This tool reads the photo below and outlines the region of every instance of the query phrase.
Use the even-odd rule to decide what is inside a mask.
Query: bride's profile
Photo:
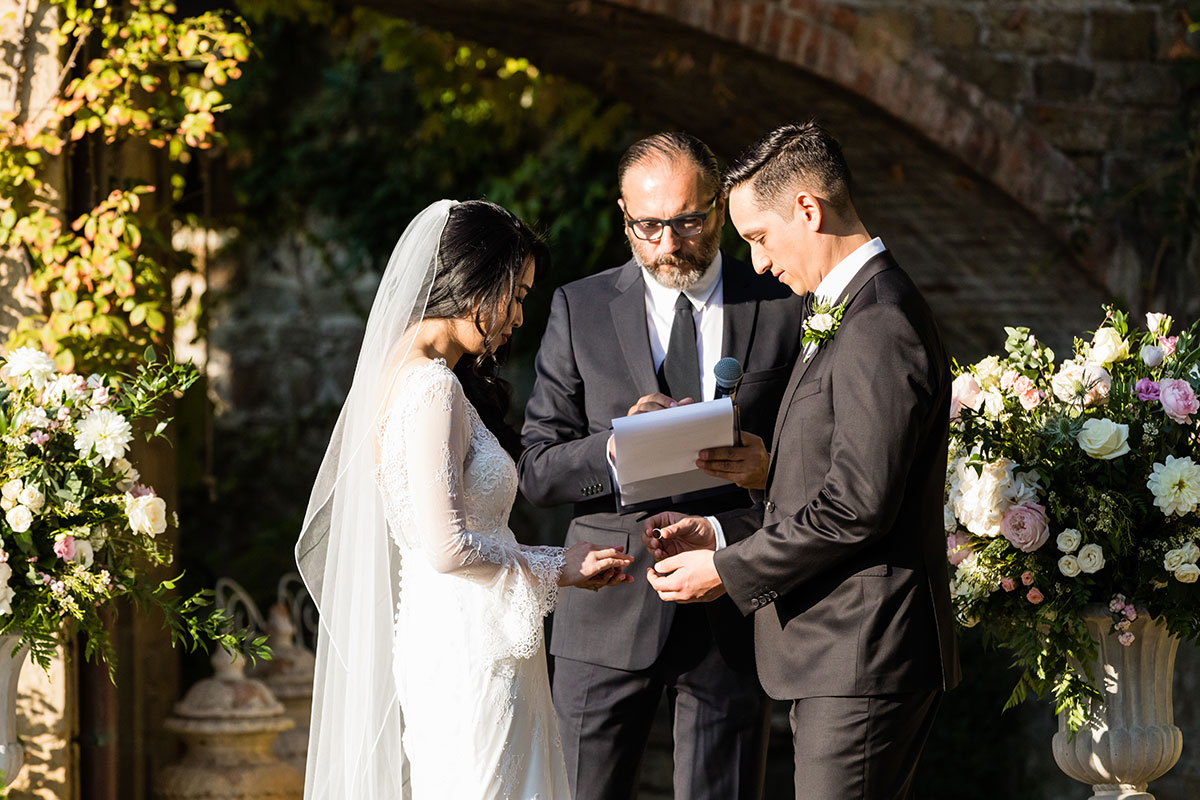
[[[497,358],[523,319],[521,303],[550,256],[545,245],[520,218],[485,201],[438,201],[413,218],[392,252],[370,312],[352,383],[316,479],[296,551],[297,563],[321,614],[305,790],[305,800],[472,800],[476,798],[562,800],[570,798],[544,657],[543,622],[563,585],[596,589],[633,580],[622,571],[633,559],[620,551],[583,543],[568,549],[519,545],[507,524],[518,481],[513,461],[520,439],[504,422],[508,387],[496,376]]]

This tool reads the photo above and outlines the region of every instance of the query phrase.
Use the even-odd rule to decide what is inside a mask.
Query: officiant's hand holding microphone
[[[669,511],[659,513],[645,520],[642,540],[657,562],[655,568],[646,570],[647,580],[662,600],[683,603],[713,601],[726,593],[723,584],[714,566],[713,557],[716,547],[716,532],[708,519]]]

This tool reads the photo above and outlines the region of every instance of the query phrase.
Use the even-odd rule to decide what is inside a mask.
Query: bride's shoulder
[[[396,382],[393,388],[393,404],[402,399],[407,402],[438,399],[448,402],[461,393],[462,389],[457,377],[442,358],[430,359],[418,356],[401,365],[397,373]]]

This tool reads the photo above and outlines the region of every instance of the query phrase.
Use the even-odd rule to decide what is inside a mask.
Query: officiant
[[[521,492],[537,506],[573,505],[566,545],[585,539],[602,546],[623,545],[637,557],[628,573],[641,575],[654,561],[641,544],[641,514],[618,514],[609,466],[612,419],[685,402],[713,400],[717,389],[712,367],[723,357],[736,358],[744,371],[737,397],[742,427],[741,447],[723,449],[704,466],[730,479],[728,486],[683,508],[691,514],[711,514],[751,505],[750,491],[765,487],[769,440],[784,389],[801,349],[801,300],[769,275],[758,276],[750,266],[719,249],[725,213],[718,162],[708,147],[690,134],[659,133],[634,143],[618,162],[618,207],[632,256],[627,263],[557,288],[536,362],[536,376],[522,434],[525,449],[518,466]],[[587,800],[632,796],[655,711],[665,691],[672,711],[674,736],[674,796],[679,800],[754,800],[762,795],[769,707],[755,674],[751,625],[728,600],[689,607],[664,602],[641,580],[621,592],[565,591],[553,618],[550,651],[554,658],[553,691],[573,798]]]

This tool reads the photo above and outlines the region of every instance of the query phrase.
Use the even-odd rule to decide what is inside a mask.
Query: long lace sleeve
[[[561,548],[521,546],[506,526],[516,489],[516,471],[511,459],[478,421],[452,372],[444,367],[418,370],[407,378],[411,382],[395,400],[382,428],[379,479],[398,544],[415,552],[437,573],[463,578],[485,589],[492,598],[489,614],[496,614],[501,649],[521,658],[533,654],[540,643],[542,618],[555,607],[564,554]]]

